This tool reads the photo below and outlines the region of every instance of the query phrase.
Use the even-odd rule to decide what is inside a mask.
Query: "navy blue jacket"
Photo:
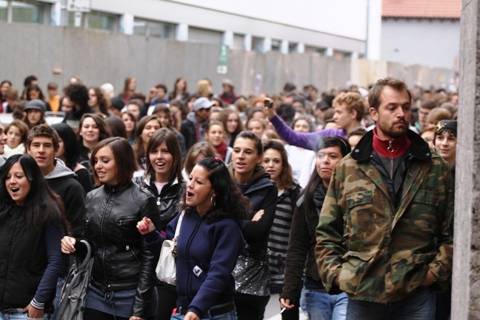
[[[239,254],[244,246],[241,228],[235,220],[228,218],[222,218],[211,222],[199,216],[194,209],[187,209],[184,215],[177,243],[176,270],[177,305],[195,312],[200,318],[206,315],[208,310],[215,305],[233,301],[235,285],[232,273]],[[167,226],[167,238],[173,238],[179,215]],[[155,232],[146,238],[149,244],[158,243],[159,233]]]

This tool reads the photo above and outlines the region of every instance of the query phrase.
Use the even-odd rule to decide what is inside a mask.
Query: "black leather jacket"
[[[183,193],[184,189],[184,183],[176,179],[170,182],[164,186],[159,194],[153,180],[148,176],[140,182],[141,187],[146,189],[154,195],[159,212],[159,220],[160,224],[156,226],[158,230],[165,230],[168,223],[174,218],[175,218],[180,211],[179,206]]]
[[[154,269],[155,265],[154,256],[143,244],[142,238],[136,227],[137,222],[145,216],[149,217],[157,223],[158,213],[154,198],[132,182],[127,185],[119,188],[102,186],[88,193],[86,201],[87,214],[84,233],[87,240],[94,246],[95,252],[92,279],[94,285],[106,292],[133,289],[137,289],[133,311],[133,315],[143,317],[146,311],[146,305],[151,299],[151,287],[154,282]]]

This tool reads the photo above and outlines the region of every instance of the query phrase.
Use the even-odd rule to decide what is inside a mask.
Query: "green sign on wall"
[[[228,48],[226,45],[222,45],[220,48],[218,62],[217,69],[217,73],[222,74],[226,74],[228,71]]]

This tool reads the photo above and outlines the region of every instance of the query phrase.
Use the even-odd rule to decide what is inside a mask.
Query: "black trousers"
[[[289,310],[285,310],[282,314],[282,320],[299,320],[299,308],[300,307],[296,306],[295,307]]]
[[[264,320],[264,315],[265,309],[270,297],[268,296],[258,296],[239,293],[235,293],[235,304],[238,317],[238,320]]]
[[[84,319],[87,320],[128,320],[128,318],[118,317],[116,317],[110,314],[104,313],[100,311],[86,308],[84,312]]]
[[[157,285],[156,284],[154,296],[155,304],[155,313],[154,320],[170,320],[173,310],[176,306],[176,302],[177,296],[176,291],[176,287],[174,286],[163,283],[161,283]]]

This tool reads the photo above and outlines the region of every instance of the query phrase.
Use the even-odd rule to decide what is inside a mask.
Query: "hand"
[[[260,220],[263,216],[264,214],[264,210],[262,209],[258,211],[257,211],[251,221],[255,222]]]
[[[29,304],[25,309],[25,310],[27,314],[28,318],[34,318],[36,319],[43,318],[44,314],[44,310],[37,309],[31,305]]]
[[[190,311],[185,315],[184,320],[200,320],[200,319],[194,312]]]
[[[428,270],[426,275],[421,285],[421,286],[428,287],[432,285],[436,280],[436,276],[429,270]]]
[[[128,319],[131,320],[143,320],[143,318],[135,316],[132,316]]]
[[[75,249],[76,239],[72,237],[68,236],[64,236],[61,241],[61,249],[62,253],[67,254],[71,254],[75,252]]]
[[[291,304],[290,299],[281,298],[280,300],[280,304],[282,308],[286,308],[288,310],[293,308],[296,306],[293,304]]]
[[[137,223],[137,229],[141,235],[145,235],[154,231],[155,230],[155,226],[151,219],[144,217],[142,220]]]
[[[273,118],[276,114],[276,113],[275,109],[273,105],[273,101],[270,99],[269,98],[265,98],[264,100],[268,100],[272,105],[270,108],[265,106],[264,107],[263,109],[264,113],[267,117],[269,119]]]

